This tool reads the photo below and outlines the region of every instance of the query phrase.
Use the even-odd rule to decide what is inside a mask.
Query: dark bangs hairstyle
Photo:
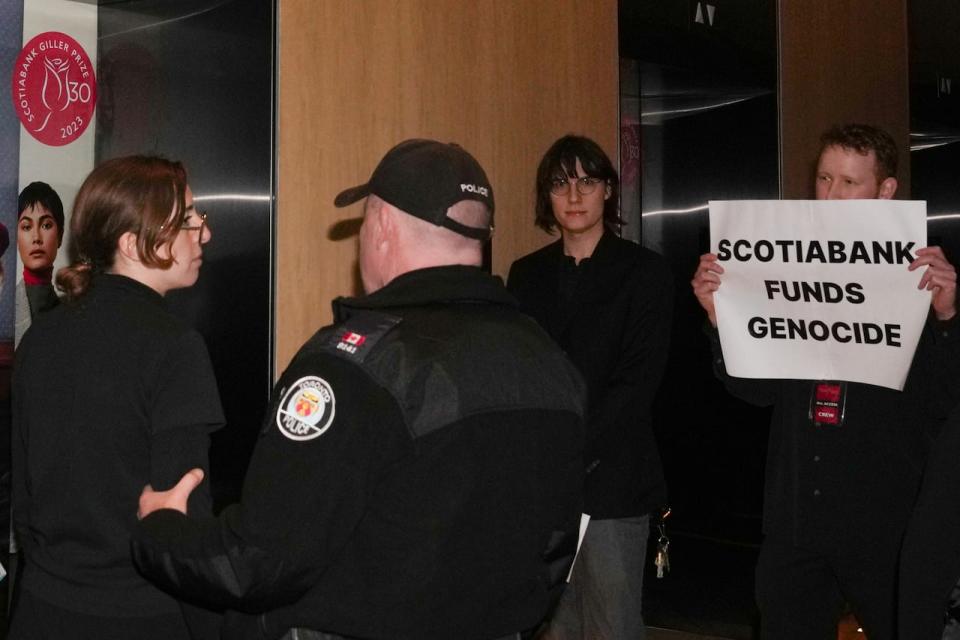
[[[105,271],[112,267],[120,236],[127,232],[136,233],[138,258],[148,267],[166,269],[173,265],[172,257],[160,257],[158,248],[173,243],[186,217],[185,202],[186,172],[181,163],[151,156],[127,156],[106,161],[94,169],[84,181],[75,199],[71,222],[70,253],[71,265],[60,270],[57,275],[57,286],[72,299],[84,295],[93,273]]]
[[[62,243],[65,223],[63,205],[61,199],[54,189],[47,183],[39,181],[29,183],[20,193],[18,197],[18,222],[20,217],[26,210],[38,205],[47,210],[52,216],[57,225],[58,241],[58,246]]]
[[[619,178],[609,158],[598,144],[587,137],[572,135],[566,135],[555,142],[546,152],[539,165],[536,178],[535,225],[552,234],[556,227],[556,221],[553,214],[550,191],[551,183],[557,177],[576,177],[576,162],[579,158],[583,170],[587,176],[604,180],[612,195],[604,201],[603,219],[606,229],[616,232],[623,223],[619,213]]]
[[[880,128],[869,125],[851,123],[832,127],[821,136],[821,154],[828,146],[838,146],[849,150],[853,150],[862,155],[866,155],[871,151],[875,153],[878,183],[890,177],[896,177],[898,158],[896,143],[888,133]]]

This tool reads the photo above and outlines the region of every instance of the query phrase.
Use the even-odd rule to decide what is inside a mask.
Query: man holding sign
[[[959,371],[960,340],[956,336],[956,272],[939,247],[925,247],[907,237],[864,240],[842,229],[849,220],[838,219],[815,238],[773,238],[716,246],[717,252],[702,255],[691,286],[709,321],[715,373],[731,393],[752,404],[773,406],[766,474],[763,544],[757,566],[757,596],[761,614],[761,637],[780,640],[836,639],[837,623],[848,601],[870,640],[893,638],[898,547],[917,491],[925,452],[926,431],[949,410]],[[896,146],[888,134],[873,127],[849,124],[824,133],[816,177],[817,200],[891,199],[896,191]],[[743,313],[743,324],[721,312],[719,324],[715,298],[728,264],[731,278],[748,263],[776,260],[798,275],[827,263],[848,263],[847,269],[893,269],[889,286],[898,302],[885,304],[888,312],[908,311],[905,322],[879,321],[862,310],[878,296],[858,280],[832,281],[828,278],[767,276],[756,289],[760,303],[780,303],[793,314],[761,314],[755,308],[734,310]],[[720,345],[723,329],[745,329],[746,340],[763,343],[762,363],[777,374],[765,379],[730,376],[726,366],[737,357],[724,337],[725,354]],[[910,304],[907,288],[929,291],[929,318],[922,301],[915,334],[909,338]],[[888,351],[904,360],[901,374],[885,360]],[[788,343],[801,346],[795,357],[776,351]],[[821,377],[818,372],[833,372],[834,380],[800,379]],[[913,281],[897,290],[893,276]],[[850,203],[852,210],[869,208],[868,203]],[[831,320],[817,318],[815,313],[835,314]],[[840,362],[816,366],[832,357]],[[796,368],[804,356],[813,361]]]

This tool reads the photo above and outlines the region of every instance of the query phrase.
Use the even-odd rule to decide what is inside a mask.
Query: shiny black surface
[[[714,27],[696,22],[696,2],[675,3],[664,0],[623,0],[621,7],[621,57],[631,58],[635,77],[621,78],[625,110],[633,109],[640,124],[641,158],[639,185],[641,219],[628,219],[624,234],[663,254],[672,264],[677,292],[670,362],[655,409],[655,420],[669,485],[675,525],[698,535],[752,542],[758,541],[763,467],[768,413],[733,400],[713,378],[708,344],[702,330],[705,317],[688,286],[700,254],[709,249],[707,202],[712,199],[779,198],[775,2],[760,0],[716,7]]]
[[[639,123],[640,163],[633,185],[625,185],[624,195],[637,201],[621,203],[627,222],[623,234],[664,255],[671,264],[676,292],[670,360],[654,409],[654,422],[670,493],[673,575],[664,580],[645,578],[645,614],[648,624],[733,638],[750,638],[755,617],[752,572],[759,539],[769,410],[752,407],[730,396],[714,378],[708,341],[703,333],[705,315],[692,294],[690,282],[700,254],[709,249],[708,200],[779,198],[779,160],[777,88],[776,4],[773,0],[715,3],[714,24],[710,26],[705,3],[667,0],[620,0],[621,124]],[[696,22],[698,6],[705,22]]]
[[[955,4],[946,0],[914,0],[908,4],[909,38],[911,133],[911,198],[927,201],[929,242],[943,246],[948,258],[956,265],[960,259],[960,148],[960,51],[957,47],[957,34],[960,30],[960,15]]]
[[[185,162],[198,207],[208,211],[213,240],[206,246],[200,279],[193,288],[169,294],[173,309],[204,334],[213,361],[229,426],[215,435],[211,455],[214,496],[221,505],[235,498],[265,409],[271,382],[271,273],[274,2],[259,0],[129,0],[99,5],[98,70],[100,89],[96,136],[96,161],[134,153],[158,154]]]

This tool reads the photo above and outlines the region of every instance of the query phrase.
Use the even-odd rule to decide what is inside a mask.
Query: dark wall
[[[101,93],[98,107],[96,161],[134,153],[159,154],[185,162],[198,207],[208,210],[213,239],[205,248],[205,261],[198,283],[190,289],[170,293],[172,308],[205,336],[215,369],[229,426],[215,435],[211,455],[213,488],[219,505],[234,500],[265,408],[271,383],[271,274],[274,3],[261,0],[130,0],[99,6],[98,75]]]

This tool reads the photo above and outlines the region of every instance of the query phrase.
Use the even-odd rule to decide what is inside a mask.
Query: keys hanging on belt
[[[657,544],[657,549],[654,562],[656,569],[656,577],[661,580],[670,569],[669,552],[670,541],[666,533],[666,520],[671,514],[671,509],[668,507],[663,510],[657,527],[659,534]]]

